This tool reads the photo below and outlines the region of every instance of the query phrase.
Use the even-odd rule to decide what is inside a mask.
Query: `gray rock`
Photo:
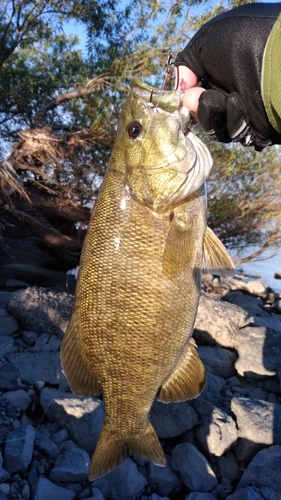
[[[207,401],[201,400],[197,400],[194,404],[202,419],[200,423],[195,430],[195,435],[197,440],[203,449],[208,453],[214,454],[216,456],[222,456],[237,440],[238,436],[235,422],[229,415],[219,408],[214,406]]]
[[[3,464],[3,459],[1,451],[0,454],[0,483],[3,483],[10,478],[10,476],[9,472],[5,470],[2,466]]]
[[[178,477],[174,472],[171,467],[171,458],[168,456],[166,456],[166,467],[159,467],[155,465],[150,461],[148,465],[147,477],[150,487],[158,494],[164,496],[172,494],[177,493],[181,490],[181,482]]]
[[[59,445],[68,439],[68,433],[66,429],[62,429],[56,433],[52,435],[52,441],[58,445]]]
[[[185,500],[217,500],[217,497],[213,496],[211,493],[205,492],[193,492],[191,493],[185,497]]]
[[[261,492],[262,498],[262,499],[271,500],[281,500],[281,492],[277,492],[277,491],[268,486],[260,486],[259,489],[260,494]],[[240,491],[242,490],[237,490]]]
[[[34,345],[36,341],[38,336],[36,332],[30,331],[23,331],[22,336],[23,340],[30,346]]]
[[[219,345],[224,347],[231,348],[235,348],[235,338],[241,328],[243,328],[253,321],[244,309],[229,303],[221,300],[202,292],[200,299],[199,306],[195,323],[194,337],[198,344],[213,345]]]
[[[11,292],[5,291],[0,291],[0,305],[1,309],[6,307],[9,301],[11,294]]]
[[[248,487],[238,490],[236,490],[233,494],[228,496],[226,500],[265,500],[265,498],[268,500],[270,498],[261,496],[260,492],[259,491],[256,487]]]
[[[228,452],[225,456],[219,457],[218,457],[217,461],[219,468],[221,477],[227,479],[231,482],[238,481],[236,480],[241,478],[242,473],[239,465],[233,453],[232,452]]]
[[[234,375],[234,364],[236,360],[237,356],[234,352],[224,348],[215,346],[198,346],[198,351],[200,358],[208,372],[213,374],[224,378],[228,378]]]
[[[19,428],[15,430],[8,434],[7,439],[5,444],[4,455],[4,466],[6,470],[10,473],[21,472],[27,469],[31,461],[33,452],[34,439],[35,435],[34,429],[31,425],[27,425]]]
[[[166,497],[160,496],[159,495],[155,493],[153,494],[148,497],[147,496],[147,500],[169,500],[169,498],[165,496]]]
[[[1,337],[0,335],[0,358],[6,358],[7,355],[15,351],[15,343],[13,338],[6,336]]]
[[[256,454],[244,473],[237,487],[237,490],[250,486],[263,487],[268,487],[280,494],[281,488],[281,476],[280,472],[281,468],[281,445],[276,445],[262,450]]]
[[[269,316],[268,313],[263,310],[263,302],[261,298],[245,294],[241,291],[229,291],[224,295],[223,299],[242,308],[247,311],[249,315],[260,316]]]
[[[196,447],[188,443],[178,444],[173,450],[172,455],[172,460],[171,464],[173,469],[179,472],[181,480],[189,490],[194,491],[208,492],[218,484],[217,479],[210,465],[205,457],[198,451]]]
[[[85,449],[88,453],[92,453],[96,445],[98,436],[104,420],[104,406],[103,402],[96,398],[86,397],[79,397],[75,396],[70,393],[66,393],[49,388],[45,388],[41,391],[40,400],[41,405],[50,421],[58,423],[59,427],[67,429],[71,437],[79,447]]]
[[[128,457],[122,464],[105,476],[95,480],[94,486],[101,491],[105,498],[110,498],[110,500],[131,500],[134,498],[139,498],[144,491],[147,484],[145,477],[140,473],[135,463]]]
[[[27,484],[25,484],[22,489],[21,492],[22,497],[26,500],[29,500],[31,495],[30,492],[30,486]]]
[[[50,479],[55,482],[76,482],[83,481],[88,479],[88,471],[90,460],[88,453],[81,449],[78,448],[74,449],[66,450],[63,455],[59,455],[56,461],[55,466],[50,473]]]
[[[161,438],[171,438],[179,435],[194,427],[198,422],[198,417],[188,402],[170,403],[166,404],[155,401],[152,407],[150,417],[151,422],[156,431],[157,435]]]
[[[31,401],[31,397],[28,395],[26,391],[19,389],[20,390],[13,391],[9,391],[3,394],[2,397],[3,400],[8,402],[10,405],[23,411],[25,411],[28,407]]]
[[[239,460],[250,460],[258,451],[266,446],[274,444],[281,444],[281,406],[260,400],[253,400],[246,398],[233,398],[231,404],[231,411],[235,414],[237,421],[239,441],[236,447],[236,455]]]
[[[280,365],[281,353],[280,332],[264,327],[246,327],[237,334],[235,341],[235,347],[238,352],[238,358],[235,364],[235,367],[239,375],[257,378],[262,378],[275,375]]]
[[[15,317],[22,328],[28,330],[42,333],[46,332],[55,334],[62,338],[67,326],[71,313],[73,301],[73,296],[69,294],[51,291],[41,288],[31,287],[26,289],[15,292],[11,295],[8,305],[8,312]]]
[[[57,499],[62,500],[75,500],[75,493],[65,488],[63,488],[54,484],[50,481],[44,477],[40,477],[37,486],[36,491],[34,496],[34,500],[53,500]]]
[[[280,271],[276,271],[274,274],[274,278],[277,279],[281,279],[281,269]]]
[[[224,388],[226,381],[221,377],[214,375],[210,373],[207,373],[207,382],[205,387],[203,391],[199,397],[197,398],[198,400],[202,399],[207,400],[213,404],[218,406],[221,401],[222,397],[222,392]]]
[[[7,363],[0,365],[0,389],[8,389],[8,390],[17,388],[19,387],[18,380],[20,376],[20,370],[17,368]]]
[[[89,500],[105,500],[103,495],[102,494],[98,489],[94,487],[93,489],[92,487],[92,490],[93,496],[92,496],[86,499]]]
[[[14,366],[20,370],[21,378],[31,384],[35,384],[39,379],[51,384],[58,384],[65,378],[61,366],[59,353],[49,352],[21,352],[12,354],[7,357],[8,361]]]
[[[50,437],[50,433],[45,427],[41,426],[36,430],[35,440],[35,444],[38,449],[45,452],[48,456],[52,458],[56,458],[59,456],[60,452],[60,448],[54,443]]]
[[[18,330],[19,326],[15,318],[7,314],[7,316],[1,316],[1,324],[0,335],[3,336],[9,336],[16,332]]]

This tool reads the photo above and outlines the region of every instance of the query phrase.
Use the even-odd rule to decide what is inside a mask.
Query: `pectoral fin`
[[[190,261],[194,244],[194,239],[192,223],[184,219],[180,219],[175,215],[170,228],[165,247],[163,258],[163,269],[166,275],[170,277],[174,277],[180,275],[186,267]]]
[[[62,342],[61,351],[61,363],[69,385],[73,393],[77,395],[92,396],[96,396],[101,393],[101,386],[92,373],[83,354],[81,347],[78,340],[77,334],[79,327],[77,317],[73,314],[68,326]]]
[[[233,276],[234,274],[235,268],[234,264],[225,247],[223,244],[211,229],[207,227],[205,232],[203,244],[203,262],[202,267],[207,270],[211,273],[221,276]]]
[[[186,354],[180,362],[172,374],[164,383],[160,388],[157,395],[158,400],[166,403],[183,401],[197,397],[204,389],[206,382],[206,374],[204,366],[198,355],[195,342],[191,338]]]

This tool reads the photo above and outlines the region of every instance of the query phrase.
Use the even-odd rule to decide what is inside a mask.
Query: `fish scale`
[[[183,189],[187,190],[183,177],[184,158],[182,152],[184,140],[187,149],[185,170],[189,171],[195,156],[194,147],[183,135],[179,117],[172,112],[157,113],[157,120],[152,119],[149,95],[138,96],[134,87],[121,115],[115,145],[111,156],[101,192],[93,210],[83,248],[72,316],[62,343],[61,359],[70,386],[75,394],[96,395],[103,391],[106,416],[91,463],[89,474],[91,480],[104,475],[118,465],[131,453],[136,453],[151,460],[157,465],[165,466],[164,453],[149,419],[149,413],[155,397],[164,402],[184,400],[199,395],[205,384],[205,372],[191,337],[199,299],[202,264],[208,259],[229,272],[233,272],[233,265],[223,246],[207,226],[204,178],[198,189],[181,199]],[[134,141],[127,136],[131,119],[138,120],[138,130],[144,129],[143,136]],[[157,142],[155,149],[161,157],[161,168],[156,168],[157,179],[152,180],[153,170],[157,166],[158,156],[153,156],[152,146]],[[204,240],[206,232],[212,243],[204,252]],[[177,143],[180,149],[180,164],[173,162],[177,154]],[[210,161],[207,150],[203,159]],[[163,145],[165,126],[167,142]]]

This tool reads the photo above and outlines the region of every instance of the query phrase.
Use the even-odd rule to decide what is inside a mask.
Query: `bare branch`
[[[62,104],[63,102],[68,101],[80,97],[86,96],[92,93],[97,86],[100,85],[108,86],[109,84],[108,79],[110,74],[106,73],[98,76],[89,81],[84,88],[80,88],[76,90],[62,94],[53,99],[45,104],[39,109],[35,115],[33,123],[31,127],[33,129],[42,127],[47,112]]]

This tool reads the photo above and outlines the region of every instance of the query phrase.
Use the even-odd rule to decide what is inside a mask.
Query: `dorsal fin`
[[[208,270],[211,274],[215,274],[221,276],[233,276],[235,271],[235,267],[233,262],[224,245],[215,234],[208,226],[205,232],[203,244],[203,259],[202,268]]]

